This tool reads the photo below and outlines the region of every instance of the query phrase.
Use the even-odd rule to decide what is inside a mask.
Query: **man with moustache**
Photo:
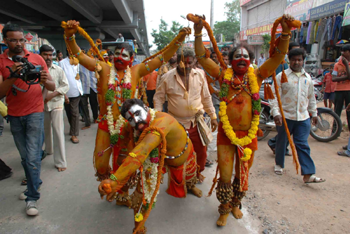
[[[168,62],[168,63],[160,67],[159,72],[158,70],[158,75],[156,84],[156,88],[158,88],[162,81],[164,77],[163,75],[169,71],[175,68],[176,68],[177,64],[177,55],[175,52],[174,54]],[[163,105],[163,112],[168,112],[168,101],[167,96]]]
[[[42,147],[44,126],[44,103],[42,93],[43,87],[50,91],[55,90],[55,85],[48,71],[46,63],[41,56],[31,53],[25,49],[25,44],[26,40],[22,28],[15,24],[6,24],[2,31],[3,35],[4,41],[8,48],[4,53],[0,55],[0,99],[6,96],[6,101],[8,105],[8,118],[10,122],[11,132],[21,157],[21,162],[24,169],[27,180],[27,189],[19,196],[26,200],[26,212],[30,217],[39,214],[36,201],[40,198],[39,188],[42,183],[40,178],[42,151]],[[17,73],[22,71],[23,63],[11,61],[15,55],[25,58],[35,66],[39,65],[42,67],[40,83],[29,85],[25,82],[10,72],[7,66]]]
[[[197,69],[193,69],[195,62],[195,54],[193,49],[189,47],[184,47],[177,52],[177,67],[164,75],[164,79],[158,88],[154,97],[155,110],[161,111],[166,94],[168,98],[168,112],[185,127],[189,133],[190,138],[194,146],[194,149],[197,155],[197,163],[200,167],[200,172],[204,171],[207,157],[206,146],[203,145],[198,131],[197,125],[198,117],[200,117],[202,109],[210,116],[211,120],[212,129],[214,132],[218,125],[217,118],[205,77]],[[200,182],[204,181],[204,177],[200,176]]]
[[[69,85],[63,69],[53,63],[52,58],[53,52],[53,48],[48,45],[42,45],[40,48],[40,54],[46,62],[48,68],[56,87],[55,91],[48,91],[44,103],[44,119],[45,141],[45,151],[49,154],[53,154],[54,162],[55,166],[59,172],[66,170],[67,166],[66,157],[63,116],[65,96],[69,89]]]
[[[167,62],[181,45],[185,38],[192,31],[188,28],[181,29],[174,43],[165,49],[161,55],[148,61],[132,66],[134,58],[133,49],[128,43],[117,43],[114,53],[114,60],[112,66],[103,61],[96,60],[80,52],[81,51],[75,40],[75,34],[80,23],[71,19],[65,28],[65,39],[67,44],[82,66],[84,66],[91,71],[95,71],[95,75],[98,80],[97,86],[100,110],[98,131],[97,129],[96,143],[94,153],[94,167],[99,181],[110,177],[112,171],[117,170],[119,166],[125,158],[130,149],[129,143],[132,137],[130,134],[130,128],[124,127],[124,120],[120,114],[120,109],[123,102],[135,96],[137,85],[142,77],[150,73],[161,66],[163,62]],[[128,192],[129,187],[126,186],[117,202],[118,205],[130,205],[130,199]],[[112,169],[109,165],[111,154],[113,158],[112,163]]]
[[[314,92],[314,88],[312,80],[310,76],[303,68],[304,60],[306,56],[304,49],[300,48],[290,50],[288,56],[290,63],[290,67],[285,72],[289,81],[282,84],[281,81],[282,73],[276,76],[276,80],[279,88],[278,92],[280,93],[282,105],[289,131],[293,138],[301,168],[301,173],[304,183],[317,183],[324,182],[326,179],[319,178],[314,175],[316,171],[315,165],[310,154],[310,148],[307,140],[310,132],[311,124],[317,124],[317,106]],[[283,175],[284,163],[287,139],[287,135],[282,122],[281,111],[278,105],[277,99],[269,100],[272,107],[271,112],[277,126],[278,136],[276,145],[275,168],[274,170],[276,174]],[[275,95],[275,90],[273,86],[273,91]],[[310,114],[312,118],[310,122]]]

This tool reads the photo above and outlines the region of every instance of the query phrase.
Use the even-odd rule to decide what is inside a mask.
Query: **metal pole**
[[[211,4],[210,19],[210,26],[213,30],[214,24],[214,0],[211,0]],[[211,44],[211,48],[213,46],[212,42]]]

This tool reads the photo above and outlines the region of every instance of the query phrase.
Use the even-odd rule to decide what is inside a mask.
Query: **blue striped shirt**
[[[91,75],[90,73],[90,87],[96,94],[97,92],[97,78],[95,76],[95,72],[90,71]]]
[[[86,94],[90,94],[90,78],[91,74],[90,71],[81,65],[80,68],[79,73],[82,84],[83,89],[83,93],[84,95]]]

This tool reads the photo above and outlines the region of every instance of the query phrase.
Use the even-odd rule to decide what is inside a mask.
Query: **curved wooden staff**
[[[182,31],[180,31],[178,35],[165,47],[156,53],[149,57],[143,60],[142,63],[143,63],[149,60],[154,58],[158,55],[161,54],[171,46],[178,42],[178,39],[184,34],[186,34],[186,32]]]
[[[294,143],[291,138],[290,134],[283,110],[277,82],[276,79],[276,74],[274,71],[273,76],[273,77],[275,92],[277,99],[279,107],[281,113],[284,126],[292,151],[293,157],[293,162],[295,165],[297,173],[298,175],[299,168],[299,164]],[[271,36],[270,47],[269,51],[270,57],[272,57],[278,44],[280,40],[280,36],[276,41],[276,32],[278,25],[282,22],[283,18],[282,16],[275,21],[271,30]],[[286,21],[289,27],[293,27],[300,28],[301,24],[301,22],[297,20],[292,20],[294,21]],[[284,73],[284,69],[282,70],[283,74],[282,75],[286,82],[286,76]]]
[[[204,26],[208,33],[208,35],[213,45],[214,50],[217,56],[220,63],[220,65],[225,71],[227,68],[227,66],[223,60],[222,57],[221,53],[217,45],[217,43],[209,24],[205,21],[205,17],[203,14],[203,17],[196,15],[194,15],[190,13],[190,14],[187,15],[187,19],[190,21],[191,21],[196,24],[198,24],[202,19],[203,26]]]
[[[78,33],[82,35],[89,43],[91,47],[97,56],[100,61],[104,61],[103,56],[101,55],[99,50],[95,44],[93,40],[84,29],[79,26],[78,25],[78,30],[77,28]],[[61,22],[61,27],[65,29],[67,28],[67,23],[64,21]]]

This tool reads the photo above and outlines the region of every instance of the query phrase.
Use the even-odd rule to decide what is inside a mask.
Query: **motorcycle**
[[[321,142],[329,142],[334,140],[339,137],[342,130],[342,123],[339,117],[332,109],[323,107],[317,107],[317,114],[318,122],[316,125],[311,127],[310,135],[315,139]],[[270,113],[271,108],[269,102],[261,98],[261,105],[260,121],[259,128],[263,131],[263,136],[258,137],[258,142],[259,141],[267,137],[271,131],[277,131],[275,123],[273,117]],[[261,97],[261,91],[259,96]]]

